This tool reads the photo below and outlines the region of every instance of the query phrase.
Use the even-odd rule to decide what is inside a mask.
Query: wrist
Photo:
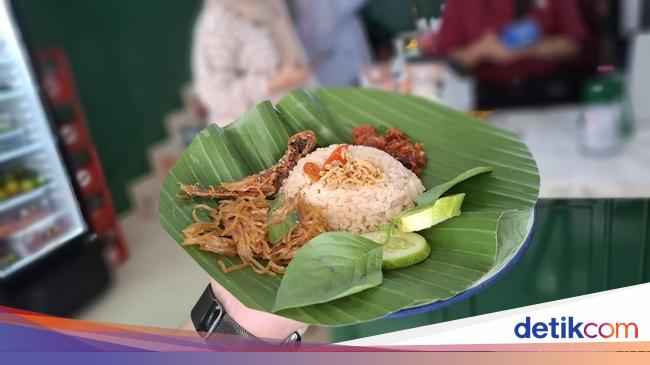
[[[457,59],[465,68],[470,69],[477,65],[481,60],[483,56],[482,54],[482,50],[476,46],[472,46],[460,52],[459,51]]]
[[[256,337],[264,339],[277,340],[284,340],[296,330],[301,336],[307,329],[307,325],[275,315],[249,308],[244,305],[219,285],[212,281],[210,285],[214,296],[220,304],[224,311],[238,324],[247,331]]]
[[[543,60],[547,60],[551,59],[552,54],[552,50],[550,45],[546,42],[542,42],[537,45],[533,47],[532,52],[534,56],[538,58]]]

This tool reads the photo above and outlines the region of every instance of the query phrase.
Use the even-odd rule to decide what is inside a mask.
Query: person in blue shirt
[[[296,26],[303,45],[306,50],[316,77],[321,86],[330,87],[352,86],[357,84],[362,67],[371,62],[370,50],[364,28],[358,13],[368,0],[291,0],[291,6],[296,19]]]

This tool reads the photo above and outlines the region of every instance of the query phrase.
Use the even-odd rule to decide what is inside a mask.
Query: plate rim
[[[381,319],[386,319],[401,318],[436,311],[457,303],[473,296],[484,290],[503,278],[506,274],[512,270],[521,259],[530,246],[535,235],[537,223],[536,218],[537,203],[532,208],[532,223],[525,238],[523,239],[523,243],[515,254],[500,270],[480,284],[470,288],[449,298],[431,303],[404,309],[389,314]]]

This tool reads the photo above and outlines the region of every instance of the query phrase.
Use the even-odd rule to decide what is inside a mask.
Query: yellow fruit
[[[30,191],[34,189],[34,182],[30,180],[22,180],[20,184],[20,189],[22,192],[26,192]]]
[[[9,180],[11,181],[7,181],[5,185],[5,190],[9,196],[10,196],[14,195],[18,193],[20,189],[18,182],[15,180]]]

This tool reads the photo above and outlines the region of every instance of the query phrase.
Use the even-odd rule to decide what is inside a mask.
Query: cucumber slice
[[[360,235],[378,243],[383,244],[385,243],[387,233],[384,231],[373,231],[369,232],[363,233]]]
[[[414,233],[410,233],[394,232],[391,236],[389,241],[383,245],[383,250],[382,269],[389,270],[402,268],[416,264],[424,260],[430,255],[431,251],[430,245],[426,241],[421,235]],[[362,236],[379,243],[383,243],[386,239],[386,232],[382,231],[374,231],[361,234]]]
[[[463,201],[465,194],[462,193],[437,199],[434,204],[428,204],[421,207],[417,207],[413,210],[405,214],[398,219],[397,224],[398,229],[402,232],[414,232],[429,228],[450,218],[460,215]]]

